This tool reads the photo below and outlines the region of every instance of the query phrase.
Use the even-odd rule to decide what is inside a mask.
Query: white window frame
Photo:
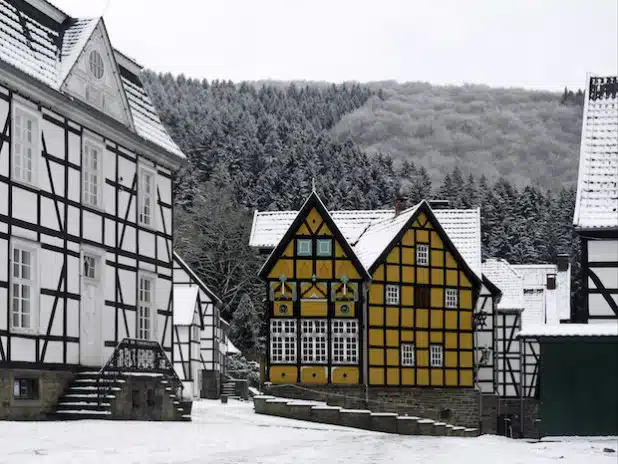
[[[103,191],[104,185],[103,179],[104,175],[103,162],[105,149],[104,144],[91,137],[86,136],[83,138],[82,157],[82,173],[81,177],[82,187],[82,203],[85,205],[102,210],[104,207],[103,199],[104,199]],[[97,178],[96,181],[97,194],[94,202],[91,201],[87,195],[86,186],[87,175],[90,175],[95,174]],[[97,169],[92,169],[87,165],[86,160],[90,161],[90,157],[86,153],[93,149],[96,150],[98,155],[97,160]]]
[[[301,362],[307,364],[326,364],[328,360],[328,323],[327,319],[303,319],[301,322]]]
[[[444,355],[443,346],[439,344],[430,344],[430,367],[443,367],[444,363]]]
[[[302,238],[300,238],[296,240],[296,244],[297,248],[296,253],[297,256],[306,257],[311,257],[313,254],[313,244],[312,239]],[[301,245],[300,247],[301,242],[303,244],[308,244],[310,249],[306,250],[301,250]]]
[[[316,256],[319,257],[332,257],[332,252],[333,244],[332,239],[328,238],[326,239],[322,238],[318,238],[316,241]],[[326,251],[323,250],[321,246],[325,244],[328,244],[328,250]]]
[[[416,264],[420,266],[429,266],[429,244],[416,244]]]
[[[385,288],[385,300],[387,305],[400,305],[400,285],[387,284]]]
[[[458,297],[458,289],[456,288],[446,288],[445,291],[445,308],[452,309],[457,309],[459,304]]]
[[[332,364],[342,365],[351,364],[358,364],[359,358],[359,327],[358,320],[352,319],[348,320],[342,319],[333,319],[331,322],[331,340]]]
[[[157,203],[156,194],[156,172],[154,168],[141,164],[138,166],[138,180],[137,184],[138,206],[138,224],[151,229],[155,229],[156,207]],[[147,174],[151,176],[150,189],[151,187],[150,200],[150,218],[148,222],[145,221],[143,213],[145,198],[145,193],[143,187],[142,178],[143,174]]]
[[[13,103],[11,141],[12,149],[11,171],[10,176],[15,181],[34,186],[38,186],[38,164],[41,153],[41,116],[38,111],[18,102],[14,99]],[[32,120],[35,127],[33,129],[33,141],[27,146],[32,150],[31,171],[31,178],[28,179],[22,174],[17,175],[16,167],[18,158],[16,144],[20,141],[23,151],[24,141],[17,134],[17,122],[16,120],[18,115]],[[20,157],[20,165],[23,166],[24,157],[22,151]]]
[[[294,319],[275,318],[277,319],[271,319],[270,328],[270,360],[272,364],[295,364],[297,359],[297,321]]]
[[[415,352],[415,345],[412,343],[401,343],[401,365],[408,367],[414,367],[416,359]]]
[[[10,282],[9,286],[10,302],[10,321],[11,331],[17,333],[24,333],[35,334],[39,332],[38,321],[39,321],[40,297],[40,293],[39,252],[40,246],[36,243],[14,238],[11,239],[10,256],[11,265],[10,268]],[[30,294],[29,307],[30,322],[28,326],[24,327],[21,321],[18,325],[14,324],[14,304],[13,299],[15,296],[14,285],[28,285]],[[22,252],[26,252],[30,253],[30,279],[25,279],[19,277],[15,277],[15,272],[14,253],[16,249]],[[18,314],[22,314],[21,307]]]
[[[156,278],[153,274],[142,272],[138,274],[137,302],[136,327],[136,339],[156,341],[156,335],[155,324],[157,316],[156,297]],[[142,281],[150,281],[149,297],[149,301],[143,299]],[[147,329],[141,322],[145,320],[149,321],[149,326]],[[146,309],[150,310],[148,316],[144,315],[144,311]]]

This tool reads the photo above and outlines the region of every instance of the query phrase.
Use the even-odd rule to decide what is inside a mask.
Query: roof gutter
[[[133,132],[111,117],[93,109],[81,101],[52,88],[44,83],[0,59],[0,82],[18,94],[35,100],[43,106],[55,112],[59,112],[74,122],[84,126],[91,130],[96,127],[96,132],[132,151],[149,159],[157,164],[174,171],[187,164],[189,160],[181,158]]]

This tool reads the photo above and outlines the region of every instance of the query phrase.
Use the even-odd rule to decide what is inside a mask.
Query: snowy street
[[[617,439],[571,440],[567,442],[528,443],[491,436],[476,438],[442,437],[405,437],[258,415],[253,412],[252,404],[233,401],[226,405],[213,401],[194,402],[193,423],[92,421],[60,422],[0,422],[0,464],[14,464],[131,463],[153,463],[282,464],[327,463],[384,464],[388,463],[527,464],[558,462],[563,463],[615,463],[617,454],[602,451],[606,447],[617,449]]]

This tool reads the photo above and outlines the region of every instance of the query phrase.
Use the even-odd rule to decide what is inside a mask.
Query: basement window
[[[15,378],[13,384],[13,395],[14,399],[23,400],[37,400],[39,397],[39,384],[38,379],[32,378]]]

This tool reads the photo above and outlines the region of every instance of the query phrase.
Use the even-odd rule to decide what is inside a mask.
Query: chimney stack
[[[434,209],[448,209],[449,207],[449,200],[444,200],[436,199],[434,200],[429,200],[428,202],[431,208]]]
[[[406,198],[404,197],[399,197],[395,199],[395,217],[397,217],[400,213],[406,209]]]
[[[570,262],[569,255],[567,254],[558,254],[557,259],[557,268],[558,272],[565,272],[568,270]]]

